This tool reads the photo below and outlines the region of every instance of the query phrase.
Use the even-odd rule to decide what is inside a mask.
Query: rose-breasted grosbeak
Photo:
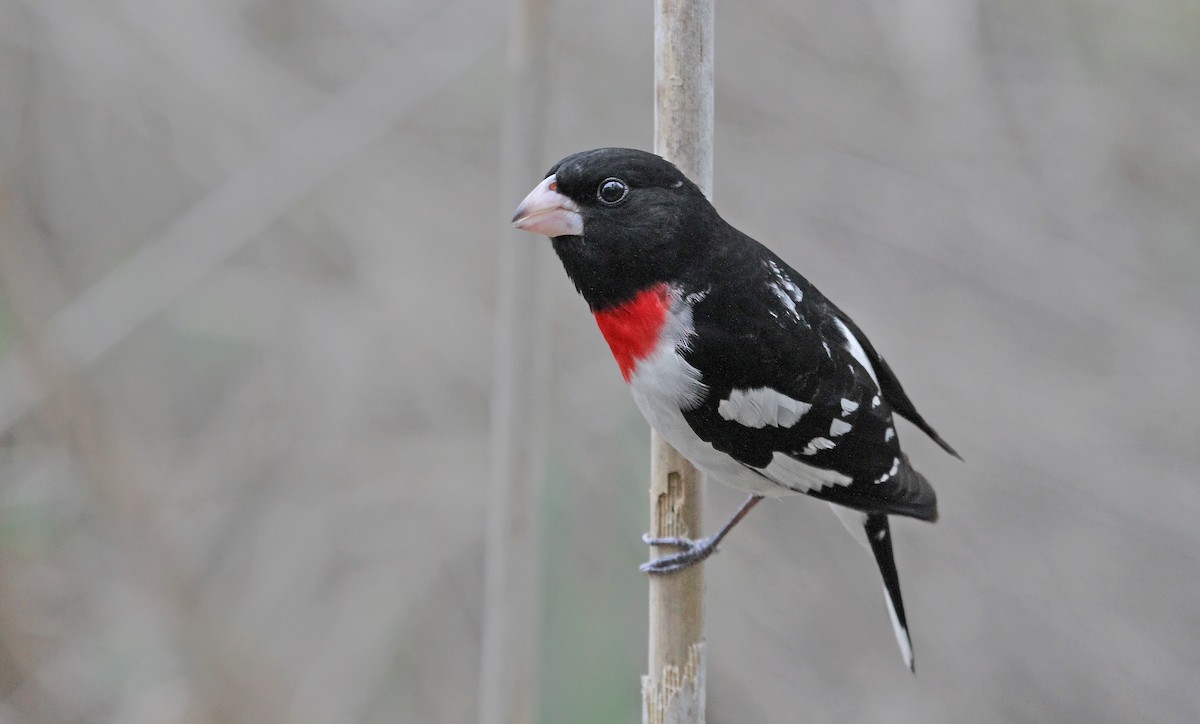
[[[588,304],[644,417],[665,440],[711,477],[752,494],[721,532],[702,540],[646,539],[651,544],[681,546],[683,552],[644,564],[643,571],[665,574],[706,558],[732,526],[761,498],[801,493],[831,502],[849,527],[861,528],[881,571],[891,620],[907,666],[913,667],[911,644],[893,554],[887,515],[898,514],[933,522],[938,517],[935,491],[901,451],[892,413],[910,420],[948,452],[957,456],[915,409],[891,369],[852,320],[774,253],[724,221],[699,189],[674,166],[656,155],[631,149],[605,148],[573,154],[560,161],[520,204],[512,221],[516,227],[548,236],[572,281]]]

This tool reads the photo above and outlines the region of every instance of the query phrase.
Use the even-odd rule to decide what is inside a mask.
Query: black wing
[[[800,275],[768,252],[758,265],[738,270],[735,284],[710,283],[692,309],[696,334],[684,356],[702,375],[709,392],[702,403],[683,415],[700,438],[773,481],[816,497],[871,513],[893,513],[931,520],[937,518],[936,497],[930,484],[911,467],[901,451],[892,418],[893,403],[848,346],[845,329],[854,329],[846,318]],[[823,484],[804,474],[810,468]]]
[[[962,458],[936,431],[919,413],[905,392],[897,377],[885,360],[874,348],[866,336],[849,317],[843,315],[842,319],[862,345],[877,374],[882,395],[889,403],[895,413],[910,421],[926,434],[946,452],[961,460]]]

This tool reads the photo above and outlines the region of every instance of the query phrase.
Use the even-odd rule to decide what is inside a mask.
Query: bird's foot
[[[676,536],[656,538],[644,533],[643,541],[649,545],[658,546],[670,546],[682,548],[681,552],[646,562],[639,567],[642,572],[650,574],[663,574],[685,569],[705,559],[717,551],[718,536],[710,536],[696,540]]]

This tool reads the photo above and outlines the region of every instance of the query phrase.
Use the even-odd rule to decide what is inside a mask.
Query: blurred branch
[[[501,238],[498,301],[495,322],[495,353],[491,429],[491,476],[488,495],[485,596],[478,716],[479,724],[519,724],[536,722],[540,603],[539,525],[546,449],[546,426],[550,372],[547,264],[550,258],[542,239],[507,228]],[[508,82],[502,143],[501,220],[542,172],[541,160],[545,122],[549,0],[512,0],[509,5]]]
[[[271,59],[254,39],[242,12],[224,4],[205,2],[146,3],[139,0],[116,0],[113,7],[128,24],[170,64],[179,70],[181,78],[192,84],[227,115],[263,133],[286,124],[295,109],[315,107],[320,99],[320,91],[303,77]],[[228,82],[234,76],[238,82]]]
[[[147,458],[114,410],[106,408],[50,351],[35,342],[22,350],[42,389],[53,390],[43,422],[72,448],[125,553],[133,562],[146,590],[153,594],[170,621],[183,653],[196,668],[201,696],[196,698],[205,708],[206,721],[283,721],[279,688],[270,684],[270,667],[244,649],[239,650],[203,607],[155,513],[153,491],[147,482],[155,477]],[[29,245],[19,248],[0,243],[0,287],[19,324],[27,326],[40,317],[38,290],[56,282],[53,270],[37,262],[35,255],[21,254]]]
[[[493,8],[462,1],[450,4],[396,45],[396,50],[332,96],[323,106],[282,133],[263,153],[213,188],[163,234],[57,312],[36,336],[39,344],[61,362],[68,373],[86,368],[178,298],[313,191],[317,185],[385,135],[407,114],[491,51],[495,41]],[[0,360],[0,432],[7,429],[46,397],[46,390],[29,366],[28,345]]]

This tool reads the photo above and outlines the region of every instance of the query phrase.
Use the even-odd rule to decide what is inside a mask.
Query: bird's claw
[[[638,566],[641,571],[648,574],[663,574],[685,569],[707,558],[717,550],[715,537],[708,537],[697,540],[677,536],[661,537],[653,537],[648,534],[644,534],[643,539],[648,545],[681,547],[683,550],[677,553],[652,560]]]

